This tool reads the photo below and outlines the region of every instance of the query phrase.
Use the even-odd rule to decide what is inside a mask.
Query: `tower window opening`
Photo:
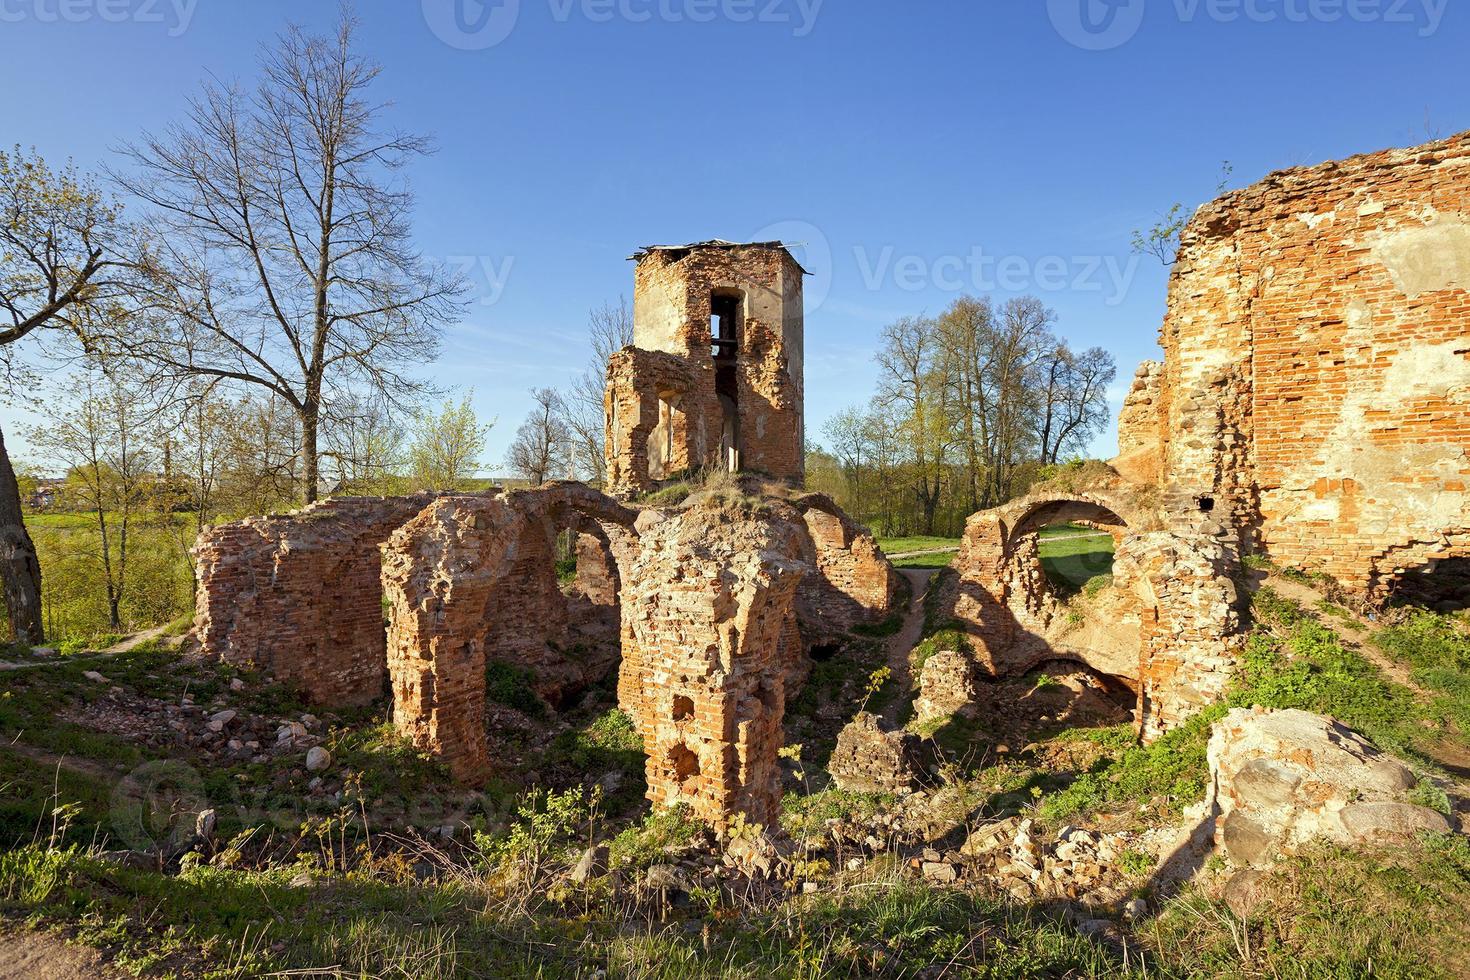
[[[717,360],[733,360],[736,355],[738,346],[738,324],[740,313],[741,300],[738,294],[717,292],[711,295],[711,340],[712,356]]]

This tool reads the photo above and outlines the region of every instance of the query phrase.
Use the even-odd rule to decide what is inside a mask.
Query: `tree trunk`
[[[303,502],[308,504],[318,501],[319,464],[318,451],[318,437],[319,415],[314,409],[301,413],[302,433],[303,483]]]
[[[35,548],[24,523],[18,483],[0,431],[0,571],[13,636],[18,642],[38,644],[44,641],[41,595],[41,573]]]

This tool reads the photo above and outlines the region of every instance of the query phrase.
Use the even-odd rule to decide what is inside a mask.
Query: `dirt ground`
[[[0,980],[120,980],[125,975],[108,967],[103,958],[96,950],[66,942],[41,931],[0,931]]]

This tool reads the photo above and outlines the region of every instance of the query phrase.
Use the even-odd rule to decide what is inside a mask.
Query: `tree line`
[[[830,419],[824,428],[825,446],[808,450],[808,483],[833,494],[848,512],[884,536],[959,535],[967,515],[1012,499],[1055,465],[1084,452],[1109,421],[1107,390],[1117,375],[1113,356],[1098,346],[1077,352],[1053,331],[1057,315],[1034,296],[1017,297],[998,304],[987,296],[958,298],[938,316],[903,317],[883,329],[877,358],[879,389],[866,406],[851,407]]]

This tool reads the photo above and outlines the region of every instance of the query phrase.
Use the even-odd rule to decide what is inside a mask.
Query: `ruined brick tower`
[[[803,477],[803,270],[781,242],[738,244],[718,240],[679,246],[649,246],[632,257],[635,262],[634,344],[610,358],[605,404],[606,452],[609,485],[615,492],[644,492],[689,470],[753,471],[800,484]]]

